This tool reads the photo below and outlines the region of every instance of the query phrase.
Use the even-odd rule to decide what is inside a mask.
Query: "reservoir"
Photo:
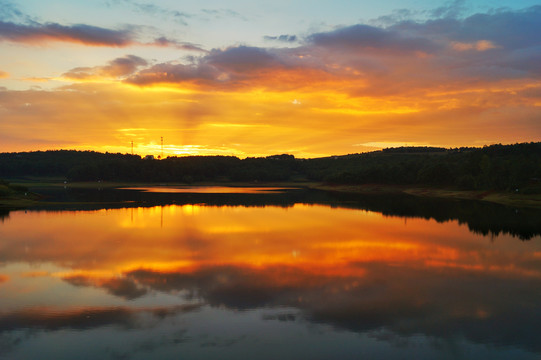
[[[115,190],[101,195],[83,193],[59,194],[58,197],[99,198],[98,202],[81,206],[75,204],[5,212],[0,215],[0,359],[179,359],[357,359],[361,358],[402,359],[537,359],[541,353],[541,245],[539,212],[470,202],[439,202],[420,199],[314,194],[293,189],[247,190],[174,190],[138,189]]]

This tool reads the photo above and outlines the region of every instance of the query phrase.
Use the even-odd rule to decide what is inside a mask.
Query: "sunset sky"
[[[135,153],[160,155],[160,137],[164,138],[164,155],[233,155],[241,157],[289,153],[299,158],[363,152],[394,146],[479,146],[541,140],[541,7],[538,0],[448,1],[409,0],[257,1],[94,0],[90,1],[56,0],[0,0],[0,152],[69,149],[130,153],[133,140]]]

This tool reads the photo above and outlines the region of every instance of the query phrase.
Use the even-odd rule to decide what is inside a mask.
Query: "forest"
[[[71,182],[84,181],[161,182],[177,182],[189,184],[199,182],[295,182],[312,181],[333,184],[376,184],[442,186],[468,190],[492,189],[506,191],[537,192],[541,184],[541,142],[507,145],[493,145],[480,148],[466,147],[449,149],[433,147],[400,147],[365,153],[309,159],[298,159],[291,155],[285,154],[262,157],[250,157],[243,159],[232,156],[196,156],[168,157],[160,160],[143,158],[137,155],[105,153],[89,151],[62,150],[10,153],[0,153],[0,179],[13,179],[29,177],[59,177]]]

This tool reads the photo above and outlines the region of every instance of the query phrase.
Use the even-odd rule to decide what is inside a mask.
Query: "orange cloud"
[[[91,67],[81,67],[72,69],[61,76],[71,80],[81,80],[104,79],[112,79],[121,78],[130,75],[137,70],[138,67],[148,65],[147,61],[135,55],[128,55],[123,57],[117,58],[111,61],[105,66]]]
[[[501,47],[497,45],[490,41],[486,40],[479,40],[479,41],[472,43],[453,42],[451,45],[454,50],[461,51],[473,50],[480,51],[486,51],[492,49],[497,49]]]

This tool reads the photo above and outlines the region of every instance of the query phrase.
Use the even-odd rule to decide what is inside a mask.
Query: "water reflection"
[[[165,193],[169,194],[178,193],[203,194],[266,194],[280,192],[284,192],[287,190],[292,190],[296,188],[272,187],[235,187],[227,186],[229,187],[221,186],[156,186],[154,187],[130,187],[120,188],[120,190],[133,190],[150,193]]]
[[[206,193],[208,187],[195,187],[185,188],[180,193],[162,189],[157,191],[145,187],[146,191],[125,189],[121,190],[105,188],[101,190],[69,188],[64,189],[44,188],[33,188],[32,190],[46,195],[48,200],[57,202],[57,205],[46,205],[38,208],[49,210],[75,210],[108,209],[131,207],[144,207],[165,206],[173,204],[180,205],[200,205],[256,207],[276,206],[288,208],[296,204],[327,205],[336,208],[360,209],[408,219],[413,218],[433,219],[440,222],[457,220],[468,225],[470,230],[486,235],[510,234],[524,240],[541,235],[541,209],[523,208],[519,209],[485,202],[475,201],[424,198],[402,194],[360,195],[333,193],[303,189],[272,188],[273,190],[263,191],[257,190],[263,188],[244,188],[238,187],[223,193]],[[10,216],[9,211],[3,214],[0,209],[0,219]]]
[[[214,206],[193,204],[82,211],[14,211],[0,226],[0,339],[6,356],[38,349],[37,339],[51,340],[57,333],[101,337],[135,332],[153,341],[147,350],[120,349],[111,345],[117,353],[131,357],[156,355],[167,342],[167,349],[190,349],[194,357],[212,356],[211,348],[237,349],[220,355],[232,358],[252,349],[273,349],[268,358],[292,354],[282,344],[285,334],[297,342],[321,351],[322,343],[345,357],[355,358],[363,346],[389,358],[404,356],[403,341],[421,342],[408,353],[428,357],[452,356],[444,349],[434,346],[435,342],[451,342],[463,350],[453,357],[466,357],[472,346],[481,356],[535,358],[541,351],[537,325],[541,320],[541,239],[537,236],[524,243],[509,235],[487,237],[471,231],[458,221],[437,222],[431,218],[387,216],[377,212],[338,207],[297,203],[289,207]],[[323,339],[331,339],[343,348],[337,349]],[[313,353],[297,351],[295,357],[303,357]],[[317,335],[310,332],[311,326],[318,326]],[[113,354],[100,354],[105,359]]]

